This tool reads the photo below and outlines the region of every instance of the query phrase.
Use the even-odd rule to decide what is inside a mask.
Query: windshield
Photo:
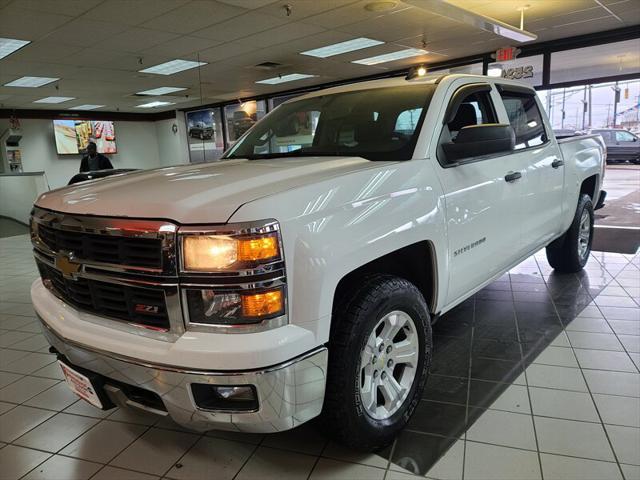
[[[419,131],[419,127],[436,86],[424,84],[398,87],[388,87],[324,95],[283,104],[258,123],[232,147],[224,158],[239,158],[258,159],[291,156],[358,156],[371,160],[408,160],[412,157]]]

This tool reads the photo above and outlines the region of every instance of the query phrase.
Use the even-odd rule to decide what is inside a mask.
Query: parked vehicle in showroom
[[[193,126],[189,129],[189,136],[192,138],[196,138],[204,140],[212,139],[214,135],[214,131],[213,126],[200,123]]]
[[[74,391],[99,408],[127,405],[170,417],[185,427],[202,431],[215,428],[249,432],[273,432],[289,429],[322,414],[322,424],[335,439],[358,449],[374,449],[389,443],[411,416],[424,389],[432,353],[432,322],[544,246],[550,263],[561,272],[578,272],[588,260],[592,239],[594,206],[603,204],[604,143],[598,134],[557,141],[533,89],[512,80],[479,76],[446,75],[387,79],[342,86],[304,95],[282,104],[245,134],[219,162],[142,171],[45,193],[36,202],[31,223],[34,252],[41,275],[30,290],[37,315]],[[301,113],[312,119],[301,135]]]
[[[640,164],[640,142],[637,135],[623,129],[594,129],[589,132],[603,137],[607,150],[606,163],[609,164],[630,162],[637,165]]]

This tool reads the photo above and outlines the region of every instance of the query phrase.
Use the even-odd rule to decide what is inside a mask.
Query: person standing
[[[87,145],[87,154],[82,158],[79,172],[85,172],[109,169],[113,169],[113,166],[107,157],[97,152],[97,146],[95,142],[89,142]]]

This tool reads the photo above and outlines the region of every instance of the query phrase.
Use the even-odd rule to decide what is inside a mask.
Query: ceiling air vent
[[[273,70],[284,66],[285,65],[275,62],[264,62],[254,66],[254,68],[261,70]]]

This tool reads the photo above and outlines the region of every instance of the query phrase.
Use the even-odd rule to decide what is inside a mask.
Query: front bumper
[[[40,317],[45,335],[51,345],[73,365],[105,377],[107,385],[110,379],[118,383],[134,386],[157,394],[162,401],[169,416],[177,423],[192,430],[203,431],[214,429],[266,433],[291,429],[319,415],[323,404],[328,356],[326,347],[319,347],[287,362],[263,369],[244,371],[216,371],[196,370],[153,364],[103,351],[65,339]],[[256,389],[259,405],[257,411],[236,413],[202,410],[196,406],[191,391],[191,383],[230,385],[253,385]],[[111,397],[116,403],[136,406],[135,402],[127,402],[120,393],[119,398]]]

